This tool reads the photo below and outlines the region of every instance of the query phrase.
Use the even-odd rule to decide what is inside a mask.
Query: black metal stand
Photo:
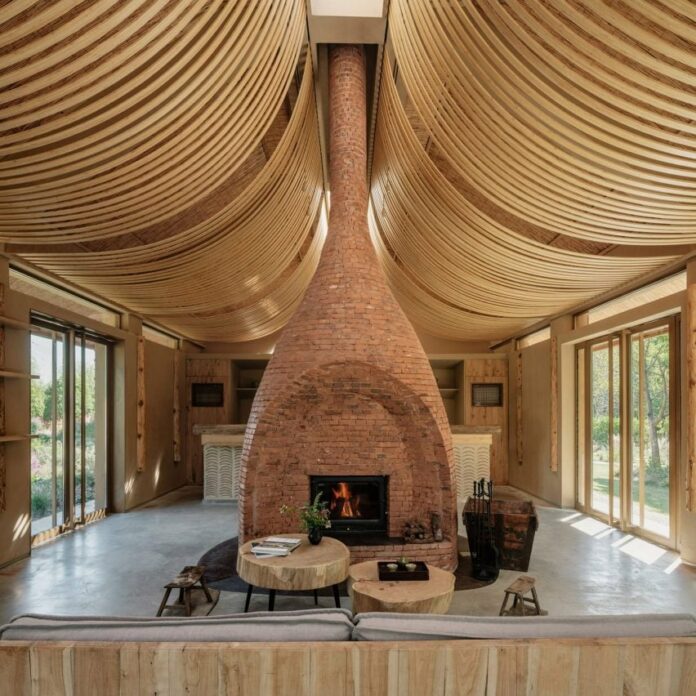
[[[337,608],[341,608],[340,601],[339,584],[334,584],[332,588],[335,604]],[[247,613],[249,609],[251,597],[253,592],[253,586],[248,583],[244,612]],[[273,611],[274,609],[276,590],[269,590],[268,607],[268,611]],[[314,589],[313,592],[315,605],[318,605],[318,590]]]

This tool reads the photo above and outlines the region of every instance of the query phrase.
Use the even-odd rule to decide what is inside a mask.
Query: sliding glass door
[[[32,436],[31,459],[31,492],[32,536],[64,525],[65,499],[64,437],[64,370],[65,346],[64,337],[53,332],[41,333],[34,331],[31,335],[31,359],[32,373],[39,377],[31,382],[31,432]]]
[[[630,529],[662,542],[674,543],[673,498],[674,429],[676,362],[674,354],[676,323],[674,319],[667,319],[593,340],[579,347],[577,353],[578,399],[578,505],[587,512],[624,529]]]
[[[103,514],[107,506],[108,422],[108,344],[74,329],[36,327],[31,336],[32,371],[40,377],[33,382],[31,403],[32,441],[32,536],[48,532],[56,534]]]
[[[672,368],[671,333],[669,324],[658,324],[630,333],[631,366],[630,379],[631,411],[631,445],[630,454],[631,476],[631,496],[630,517],[631,525],[652,534],[667,538],[671,536],[670,501],[672,448],[673,444],[672,431]]]
[[[588,369],[590,377],[588,394],[589,424],[588,434],[589,440],[587,470],[589,478],[589,505],[591,510],[612,522],[620,516],[620,492],[621,478],[620,455],[621,436],[619,424],[620,410],[620,339],[616,337],[609,337],[590,345],[586,351],[590,362]]]
[[[107,460],[106,440],[107,430],[106,370],[107,346],[90,340],[83,336],[76,336],[74,349],[75,357],[75,418],[74,515],[76,523],[88,521],[90,517],[106,508],[107,478],[106,464]]]

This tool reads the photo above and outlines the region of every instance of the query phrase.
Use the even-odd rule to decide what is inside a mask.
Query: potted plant
[[[324,529],[332,527],[329,517],[329,512],[326,501],[321,501],[322,492],[319,492],[311,503],[302,506],[298,508],[294,506],[290,506],[283,504],[280,509],[281,514],[286,515],[298,515],[302,531],[307,533],[310,543],[315,545],[320,543],[323,535]]]

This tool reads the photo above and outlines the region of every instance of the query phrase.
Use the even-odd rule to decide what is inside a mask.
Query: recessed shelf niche
[[[431,360],[431,365],[450,424],[460,424],[464,423],[463,404],[464,364],[463,360],[452,359],[448,360],[442,359]]]
[[[259,359],[255,360],[232,360],[232,423],[239,424],[244,424],[248,422],[251,409],[256,392],[259,386],[268,362],[267,360]]]

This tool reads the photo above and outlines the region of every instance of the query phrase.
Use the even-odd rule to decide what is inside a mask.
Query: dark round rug
[[[238,549],[238,536],[222,542],[209,550],[199,559],[198,564],[207,567],[204,575],[206,582],[216,589],[224,591],[237,592],[246,592],[247,584],[236,574],[236,565]],[[471,560],[469,555],[460,555],[458,568],[455,572],[455,591],[474,589],[488,585],[494,581],[481,581],[474,578],[471,573]],[[341,594],[347,596],[347,590],[343,582],[341,588]]]

